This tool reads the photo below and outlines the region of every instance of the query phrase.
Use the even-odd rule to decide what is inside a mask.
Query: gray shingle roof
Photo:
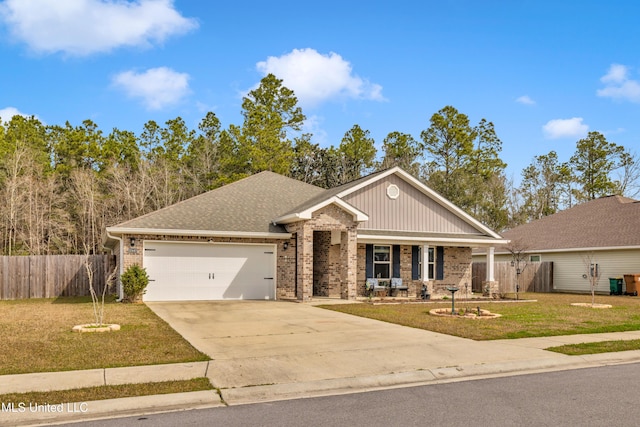
[[[566,210],[514,228],[503,233],[503,237],[510,240],[520,242],[526,246],[526,251],[583,248],[613,247],[620,246],[640,246],[640,202],[620,196],[608,196],[584,203]]]
[[[196,230],[263,233],[268,232],[284,232],[283,226],[274,226],[270,221],[297,206],[327,190],[268,171],[262,172],[145,215],[119,224],[112,228],[129,228],[175,230]]]

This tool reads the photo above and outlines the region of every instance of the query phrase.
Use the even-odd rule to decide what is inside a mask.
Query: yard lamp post
[[[517,259],[511,261],[511,265],[512,267],[516,267],[515,273],[516,271],[516,280],[515,284],[516,294],[516,300],[518,300],[519,290],[519,276],[521,275],[522,271],[520,267],[520,263],[521,261],[520,257],[515,258]]]
[[[460,289],[458,288],[454,286],[455,287],[447,287],[447,290],[451,292],[452,296],[452,309],[451,314],[454,315],[455,315],[455,292],[456,292]]]

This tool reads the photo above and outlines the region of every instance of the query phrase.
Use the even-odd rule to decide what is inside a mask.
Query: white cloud
[[[521,104],[528,105],[534,105],[537,103],[527,95],[524,95],[517,98],[516,101],[517,102]]]
[[[8,122],[16,115],[25,117],[26,118],[34,117],[39,120],[38,116],[25,113],[21,112],[17,108],[9,106],[4,108],[0,109],[0,124],[3,122]]]
[[[160,67],[146,70],[148,71],[138,73],[131,71],[122,72],[113,78],[113,84],[126,92],[129,97],[141,99],[148,109],[157,110],[177,103],[181,100],[190,92],[188,83],[189,75],[185,73],[180,73],[166,67]]]
[[[0,123],[10,121],[12,117],[16,115],[20,115],[25,117],[29,117],[27,115],[19,111],[17,108],[13,107],[5,107],[7,108],[0,109]]]
[[[640,103],[640,82],[629,78],[628,75],[629,70],[626,66],[618,64],[612,64],[610,67],[608,73],[599,79],[606,85],[603,89],[597,90],[597,96],[626,100],[637,103]]]
[[[543,130],[547,138],[554,139],[569,137],[582,137],[587,134],[589,127],[588,125],[583,123],[583,118],[577,117],[567,119],[555,119],[548,122],[543,126]]]
[[[7,0],[0,4],[0,18],[5,22],[14,38],[27,44],[29,48],[38,53],[52,53],[61,52],[72,55],[81,56],[99,52],[105,52],[123,46],[138,46],[147,47],[155,43],[162,43],[168,36],[184,33],[199,26],[195,20],[183,17],[173,6],[173,0],[136,0],[132,1],[112,0]]]
[[[300,103],[308,106],[312,106],[327,100],[337,98],[348,98],[381,101],[385,100],[382,94],[382,86],[372,83],[354,74],[350,63],[334,52],[324,55],[311,48],[295,49],[291,52],[278,57],[270,57],[265,61],[257,62],[257,69],[265,75],[271,73],[283,81],[283,85],[294,91]]]

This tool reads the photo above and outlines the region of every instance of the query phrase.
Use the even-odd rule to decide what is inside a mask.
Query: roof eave
[[[544,249],[528,249],[523,252],[530,254],[559,253],[576,252],[590,252],[597,251],[620,250],[640,250],[640,245],[632,245],[628,246],[613,246],[573,248]],[[495,255],[509,255],[511,252],[497,251],[496,250]]]
[[[444,236],[440,237],[412,236],[377,235],[371,234],[358,234],[357,237],[358,241],[384,242],[403,243],[407,243],[414,244],[420,242],[445,243],[449,244],[470,246],[475,247],[494,247],[508,244],[510,241],[506,239],[494,239],[490,240],[470,237],[469,238],[449,237]]]
[[[116,227],[107,227],[107,232],[116,235],[160,235],[183,236],[223,237],[250,238],[261,238],[288,239],[292,237],[291,233],[281,232],[225,231],[199,230],[165,229],[137,228]]]

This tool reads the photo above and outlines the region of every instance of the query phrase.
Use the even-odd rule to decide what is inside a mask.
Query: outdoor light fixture
[[[135,246],[135,239],[136,238],[132,237],[130,239],[130,246],[133,247]]]
[[[287,250],[289,246],[289,242],[286,242],[286,240],[283,244],[283,249],[286,250]]]

